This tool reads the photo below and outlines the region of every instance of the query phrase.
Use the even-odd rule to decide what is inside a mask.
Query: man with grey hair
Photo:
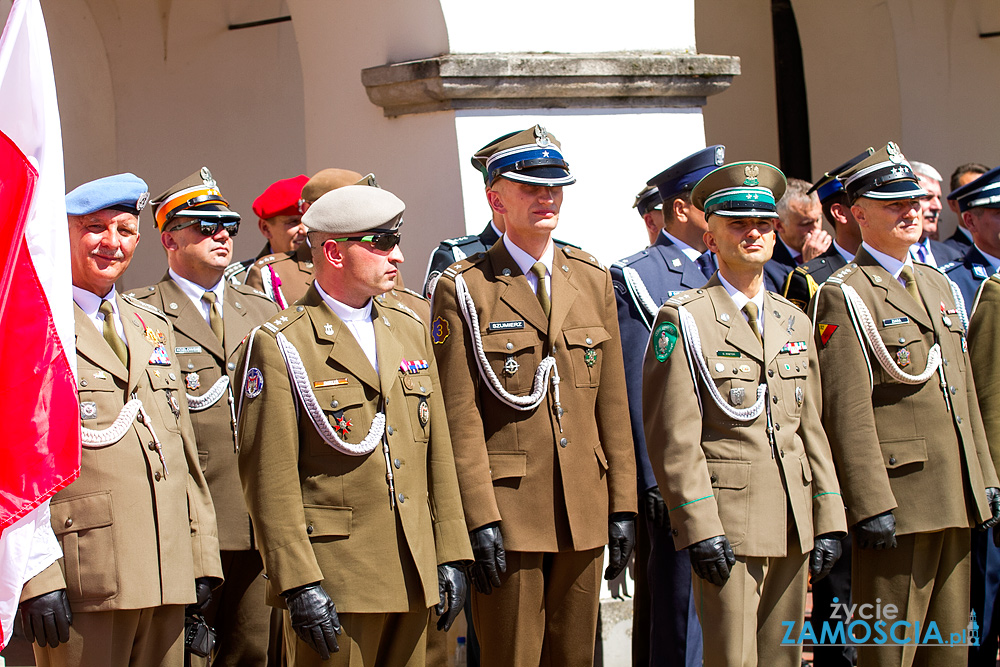
[[[938,241],[938,223],[942,208],[941,195],[941,186],[942,176],[932,165],[912,160],[911,167],[918,180],[919,185],[928,193],[919,199],[921,209],[922,231],[920,240],[911,246],[910,254],[913,259],[939,268],[950,262],[960,260],[961,256],[956,250]]]
[[[777,203],[777,213],[779,217],[774,222],[778,237],[771,260],[764,267],[765,281],[769,290],[777,293],[781,293],[787,277],[797,266],[818,256],[830,248],[832,238],[829,233],[822,228],[822,210],[818,196],[810,190],[813,184],[797,178],[789,178],[786,192]]]

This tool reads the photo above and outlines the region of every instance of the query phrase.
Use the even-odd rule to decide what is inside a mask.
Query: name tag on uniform
[[[511,330],[524,329],[524,320],[515,320],[517,321],[493,322],[488,323],[488,331],[492,332],[499,331],[507,331]]]
[[[899,317],[895,318],[887,319],[882,320],[882,326],[885,327],[909,323],[909,319],[906,317]]]
[[[738,351],[720,350],[716,354],[721,357],[741,358],[741,353]]]
[[[189,346],[187,347],[175,347],[175,354],[199,354],[203,352],[202,347],[200,346]]]

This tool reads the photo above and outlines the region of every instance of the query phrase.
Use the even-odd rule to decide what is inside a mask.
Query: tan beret
[[[330,168],[319,171],[304,184],[301,190],[301,198],[308,202],[314,202],[328,192],[349,185],[355,184],[363,177],[360,173],[349,170],[334,168]]]
[[[402,215],[405,209],[404,203],[396,196],[384,189],[358,185],[349,185],[331,191],[321,196],[304,214],[302,220],[309,230],[331,233],[340,236],[354,235],[373,230],[394,231],[402,224]]]

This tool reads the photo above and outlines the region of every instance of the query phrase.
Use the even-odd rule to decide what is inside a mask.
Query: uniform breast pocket
[[[175,433],[180,433],[180,426],[179,422],[181,394],[183,388],[174,371],[170,368],[150,368],[147,373],[154,398],[155,410],[159,412],[162,424],[169,430]],[[150,411],[150,407],[144,403],[145,410]]]
[[[78,393],[80,405],[80,417],[83,428],[94,430],[101,430],[109,428],[117,418],[123,405],[124,389],[116,384],[115,380],[108,372],[92,367],[85,367],[81,365],[78,369]]]
[[[414,440],[420,442],[427,442],[430,434],[430,406],[429,402],[433,389],[430,374],[408,374],[403,376],[402,381],[403,391],[406,396],[407,408]]]
[[[801,412],[801,408],[804,402],[808,372],[808,357],[804,355],[796,355],[780,354],[777,358],[776,363],[780,380],[780,400],[783,404],[784,411],[791,417],[798,417]]]
[[[752,406],[756,401],[756,394],[760,376],[760,368],[758,362],[744,357],[719,357],[706,357],[708,368],[718,390],[722,396],[732,407],[740,409]]]
[[[879,329],[879,334],[893,362],[904,372],[911,375],[918,375],[925,370],[929,347],[924,341],[920,328],[915,323],[907,323],[888,326],[884,326]],[[883,382],[890,383],[898,383],[896,379],[876,362],[880,369]]]
[[[598,387],[600,381],[603,352],[603,344],[612,337],[603,326],[592,326],[565,329],[563,333],[569,356],[571,357],[575,383],[577,387]]]
[[[65,576],[70,598],[76,600],[102,600],[117,596],[119,587],[113,526],[112,500],[110,491],[102,491],[61,501],[53,501],[50,508],[53,531],[58,538],[64,554]]]
[[[525,395],[530,393],[536,369],[541,360],[541,342],[536,331],[522,331],[520,332],[506,332],[483,335],[483,350],[492,369],[507,392],[516,395]]]
[[[215,358],[208,354],[193,354],[189,355],[177,355],[185,391],[192,396],[200,396],[211,388],[215,377],[219,376],[219,365]]]
[[[367,434],[370,427],[370,419],[365,420],[364,407],[367,402],[363,388],[359,385],[348,384],[341,386],[314,388],[314,394],[330,425],[341,440],[353,444],[360,443]],[[319,447],[311,453],[318,455],[328,455],[337,454],[336,450],[317,440]],[[304,414],[302,418],[307,420],[310,418]]]

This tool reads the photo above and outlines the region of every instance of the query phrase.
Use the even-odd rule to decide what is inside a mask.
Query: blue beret
[[[818,199],[822,202],[834,194],[844,190],[843,185],[838,176],[870,156],[874,154],[874,149],[870,147],[867,150],[845,162],[832,170],[825,173],[810,189],[807,193],[817,192]]]
[[[66,195],[66,207],[68,215],[87,215],[105,209],[112,208],[138,214],[145,206],[149,198],[148,186],[143,180],[130,173],[124,173],[98,179],[81,185]]]
[[[947,199],[958,203],[960,213],[975,208],[1000,208],[1000,167],[996,167],[982,175],[975,180],[955,190],[948,195]]]
[[[665,201],[686,190],[690,190],[706,175],[724,163],[725,149],[724,145],[713,145],[688,156],[677,162],[648,181],[648,185],[654,186],[658,189],[661,201]]]

